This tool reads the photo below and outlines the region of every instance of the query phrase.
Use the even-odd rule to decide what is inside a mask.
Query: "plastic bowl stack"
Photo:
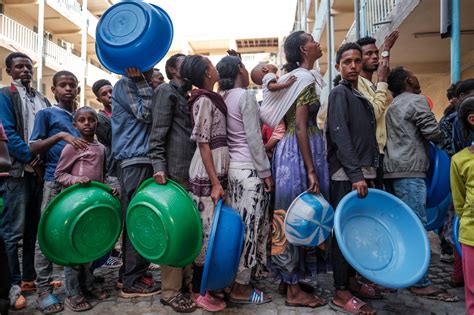
[[[155,5],[141,1],[122,1],[112,6],[102,15],[97,26],[96,33],[96,53],[103,66],[112,72],[119,74],[124,74],[126,68],[135,67],[139,69],[143,72],[152,69],[167,53],[171,45],[173,37],[173,27],[171,19],[165,11],[159,7]]]
[[[450,182],[450,160],[448,155],[444,151],[437,147],[431,142],[429,146],[430,167],[427,176],[427,200],[426,207],[427,223],[425,227],[428,230],[434,230],[443,226],[448,208],[451,203]]]
[[[453,221],[453,228],[452,226],[453,234],[453,239],[455,247],[456,250],[459,255],[462,256],[462,250],[461,245],[459,242],[459,231],[460,225],[459,218],[455,213]]]
[[[374,283],[390,288],[406,288],[418,282],[428,269],[430,258],[430,248],[425,229],[419,219],[407,205],[397,198],[381,190],[370,189],[367,197],[363,199],[359,198],[356,191],[351,192],[342,199],[335,212],[334,228],[337,241],[342,253],[348,262],[362,275]]]
[[[122,213],[120,201],[111,194],[111,188],[101,183],[93,182],[85,186],[77,184],[66,189],[52,200],[42,214],[38,229],[38,240],[41,250],[48,259],[56,264],[65,266],[82,264],[92,262],[106,255],[114,246],[120,234],[122,226]]]

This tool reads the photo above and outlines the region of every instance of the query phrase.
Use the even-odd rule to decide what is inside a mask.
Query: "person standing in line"
[[[4,210],[0,217],[0,233],[4,239],[13,284],[17,293],[13,302],[13,309],[20,309],[26,306],[26,300],[20,291],[36,291],[35,281],[34,256],[37,227],[39,220],[41,202],[42,180],[42,169],[39,157],[30,153],[28,145],[33,128],[36,114],[42,109],[51,106],[48,100],[31,86],[33,75],[33,64],[30,57],[22,53],[15,52],[8,55],[5,61],[7,74],[13,79],[11,85],[0,89],[0,116],[3,122],[4,129],[9,139],[8,146],[12,166],[7,177],[0,177],[0,192],[4,192]],[[21,268],[18,255],[19,243],[23,239]]]
[[[88,142],[88,146],[86,150],[78,151],[70,144],[66,144],[61,153],[54,175],[56,181],[64,188],[71,186],[78,183],[85,185],[93,181],[104,182],[105,176],[105,162],[106,156],[105,147],[94,139],[97,123],[97,113],[92,107],[85,106],[78,109],[74,114],[74,120],[73,124],[80,134],[80,138]],[[80,312],[88,310],[93,307],[86,298],[94,298],[99,300],[103,300],[109,297],[108,293],[100,288],[94,287],[94,281],[93,272],[91,268],[92,263],[88,263],[76,266],[64,266],[66,300],[65,303],[68,308],[76,312]],[[114,189],[111,194],[118,195],[118,190]]]
[[[287,109],[283,117],[275,116],[277,123],[284,117],[286,129],[284,136],[278,143],[275,148],[272,160],[273,175],[275,179],[275,210],[287,210],[295,198],[305,191],[315,194],[321,194],[327,197],[329,192],[328,166],[326,159],[326,145],[323,131],[317,126],[316,119],[320,106],[317,83],[317,79],[312,72],[315,63],[322,55],[320,44],[314,40],[311,34],[299,30],[290,34],[285,41],[284,46],[287,63],[284,67],[288,72],[287,76],[295,75],[297,78],[294,84],[282,91],[286,95],[274,104]],[[326,271],[328,266],[325,257],[326,253],[313,248],[307,248],[287,243],[279,253],[271,257],[271,272],[281,281],[279,291],[286,296],[285,304],[288,306],[318,308],[327,304],[325,300],[312,292],[314,288],[303,284],[302,280],[308,275]],[[288,98],[289,94],[295,97]]]
[[[255,277],[261,277],[266,270],[267,260],[267,242],[270,230],[269,207],[269,194],[273,189],[274,184],[271,174],[271,167],[263,145],[260,127],[258,105],[254,93],[246,90],[249,84],[249,73],[239,57],[230,55],[223,58],[216,66],[219,73],[219,90],[227,106],[227,139],[230,157],[228,193],[226,203],[239,212],[245,225],[243,252],[239,265],[238,272],[230,294],[230,301],[239,304],[261,304],[273,301],[271,296],[251,286],[252,272],[255,272]]]
[[[192,159],[189,171],[190,194],[196,205],[200,214],[203,230],[203,238],[202,247],[193,267],[193,298],[198,306],[208,311],[222,311],[227,306],[222,297],[207,291],[204,296],[199,295],[206,254],[216,205],[220,199],[224,199],[228,181],[229,155],[227,141],[227,128],[226,124],[227,108],[222,96],[212,91],[219,78],[217,70],[208,58],[198,55],[192,55],[185,58],[181,66],[180,74],[184,82],[184,91],[190,91],[193,85],[198,88],[191,91],[191,96],[188,102],[191,110],[193,126],[191,137],[196,143],[197,147]]]
[[[125,75],[115,85],[112,92],[112,153],[117,163],[117,173],[120,184],[121,199],[125,218],[125,212],[137,189],[143,181],[153,176],[153,168],[148,157],[148,146],[151,124],[151,113],[153,90],[148,83],[153,73],[153,69],[143,72],[135,68],[129,68],[125,70]],[[147,271],[150,263],[137,252],[130,241],[125,222],[122,237],[123,264],[119,272],[117,287],[122,289],[119,296],[126,298],[131,298],[154,295],[160,293],[160,286]]]
[[[165,70],[170,83],[163,83],[155,90],[152,101],[152,124],[149,143],[149,155],[153,168],[154,173],[153,177],[156,183],[162,185],[167,183],[168,179],[172,179],[185,188],[189,189],[189,170],[192,158],[196,148],[195,142],[191,140],[192,126],[190,111],[187,101],[187,94],[182,87],[183,83],[180,73],[181,65],[186,55],[182,54],[175,54],[166,61]],[[164,305],[170,306],[174,311],[182,313],[192,312],[197,308],[190,295],[190,288],[192,276],[192,264],[182,268],[161,265],[162,292],[160,301]]]
[[[329,202],[335,210],[344,196],[356,189],[359,198],[366,198],[368,191],[368,187],[373,185],[376,175],[379,153],[376,137],[376,124],[373,106],[358,90],[359,75],[362,68],[362,50],[358,44],[349,42],[342,45],[338,50],[336,56],[336,69],[340,72],[342,79],[329,95],[326,132],[328,147],[328,159],[331,179]],[[366,298],[381,298],[381,294],[368,284],[357,282],[355,269],[345,260],[333,233],[332,246],[332,259],[335,293],[330,305],[335,310],[348,313],[371,315],[376,313],[373,307],[357,297]]]
[[[113,88],[111,83],[107,80],[102,79],[97,81],[93,84],[92,89],[96,97],[97,101],[103,105],[103,108],[99,110],[96,132],[97,140],[106,147],[106,174],[105,183],[117,189],[121,188],[117,177],[117,164],[112,154],[112,147],[111,149],[112,139],[111,121],[112,111],[112,92]],[[122,253],[121,251],[122,235],[118,241],[110,256],[107,260],[104,266],[110,268],[117,268],[122,266]]]
[[[0,314],[7,314],[10,307],[9,295],[11,284],[10,277],[10,273],[8,263],[8,259],[3,238],[0,234]],[[2,124],[0,120],[0,172],[5,172],[9,171],[11,167],[11,163],[7,145],[8,139],[4,131]],[[0,192],[0,198],[3,198],[3,194],[4,193]],[[0,209],[0,212],[4,210]]]
[[[454,154],[460,151],[466,147],[470,146],[471,142],[474,141],[474,131],[470,130],[467,131],[463,129],[462,125],[460,122],[458,113],[456,111],[452,118],[452,147]],[[456,91],[457,96],[460,104],[465,98],[469,97],[474,96],[474,78],[470,78],[463,81],[459,86]]]
[[[459,232],[459,239],[462,249],[462,263],[464,272],[466,311],[467,314],[474,314],[474,198],[474,141],[471,145],[453,156],[451,163],[450,178],[453,201],[456,212],[459,218],[460,225]],[[462,102],[459,109],[459,120],[463,127],[465,134],[474,129],[474,97],[469,97]]]
[[[388,180],[390,188],[394,195],[406,203],[418,217],[424,226],[427,222],[426,211],[427,186],[425,182],[426,174],[429,168],[428,141],[440,142],[441,138],[441,133],[439,126],[426,98],[420,95],[421,88],[417,78],[412,72],[402,66],[391,70],[387,81],[394,98],[387,112],[386,118],[387,130],[387,142],[385,150],[384,171],[384,179]],[[459,298],[433,285],[428,276],[428,271],[418,283],[411,287],[410,291],[416,295],[447,302],[456,302]]]
[[[381,63],[379,57],[379,50],[375,44],[377,39],[370,37],[359,38],[356,43],[362,48],[362,69],[358,80],[358,90],[369,100],[373,107],[377,126],[376,135],[379,151],[379,165],[377,168],[377,177],[375,181],[375,187],[379,189],[384,189],[383,176],[383,163],[384,151],[386,140],[386,132],[385,119],[386,111],[391,101],[391,97],[388,91],[387,78],[390,71],[389,65],[390,55],[390,51],[399,36],[398,30],[395,30],[386,37],[382,47]],[[373,76],[376,71],[378,78],[376,85],[372,83]]]
[[[41,209],[42,213],[54,197],[60,193],[62,186],[54,180],[54,175],[60,155],[66,143],[70,144],[77,150],[83,150],[87,149],[88,145],[87,141],[79,138],[79,134],[73,125],[73,116],[76,106],[76,98],[80,91],[77,78],[74,74],[68,71],[59,71],[53,77],[53,82],[52,91],[58,104],[52,107],[46,108],[39,111],[36,116],[33,130],[30,137],[30,144],[29,148],[32,154],[41,154],[45,156],[44,163],[45,167],[43,195]],[[53,287],[51,286],[53,271],[53,263],[48,260],[42,252],[37,241],[36,241],[35,258],[35,267],[37,275],[36,284],[37,282],[37,308],[44,313],[55,313],[63,310],[63,306],[56,295],[53,294]]]
[[[159,69],[155,68],[154,67],[152,76],[150,80],[150,84],[154,91],[155,90],[162,84],[165,83],[165,79],[163,75]]]

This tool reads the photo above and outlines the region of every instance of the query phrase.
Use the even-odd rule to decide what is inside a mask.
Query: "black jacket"
[[[378,167],[378,153],[376,137],[376,123],[373,109],[371,103],[358,91],[353,89],[348,81],[342,80],[339,85],[332,90],[329,96],[326,132],[328,149],[328,161],[331,176],[342,167],[352,183],[363,180],[364,178],[361,167]]]

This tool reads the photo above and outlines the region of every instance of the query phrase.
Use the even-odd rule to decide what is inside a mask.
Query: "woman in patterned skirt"
[[[230,157],[228,194],[226,202],[233,208],[239,212],[245,224],[245,232],[243,250],[237,275],[230,296],[230,302],[244,304],[263,304],[273,300],[270,296],[257,289],[252,287],[250,283],[252,272],[258,277],[265,271],[267,252],[267,240],[270,232],[269,209],[269,193],[272,189],[273,183],[270,164],[263,145],[259,120],[258,105],[254,93],[245,89],[249,86],[249,74],[238,56],[226,56],[216,65],[219,73],[219,88],[227,106],[227,135]]]

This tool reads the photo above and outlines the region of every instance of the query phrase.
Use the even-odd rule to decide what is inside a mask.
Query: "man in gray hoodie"
[[[417,77],[410,71],[403,67],[397,67],[391,71],[387,81],[389,90],[393,93],[394,98],[387,111],[386,119],[387,135],[387,141],[385,149],[384,168],[384,179],[388,180],[390,191],[408,205],[415,213],[423,224],[427,224],[426,209],[427,188],[425,182],[426,174],[429,168],[428,141],[438,142],[441,138],[441,132],[434,115],[431,111],[426,97],[420,95],[421,89]],[[427,272],[421,280],[410,289],[413,294],[447,302],[457,302],[457,297],[431,284]]]

